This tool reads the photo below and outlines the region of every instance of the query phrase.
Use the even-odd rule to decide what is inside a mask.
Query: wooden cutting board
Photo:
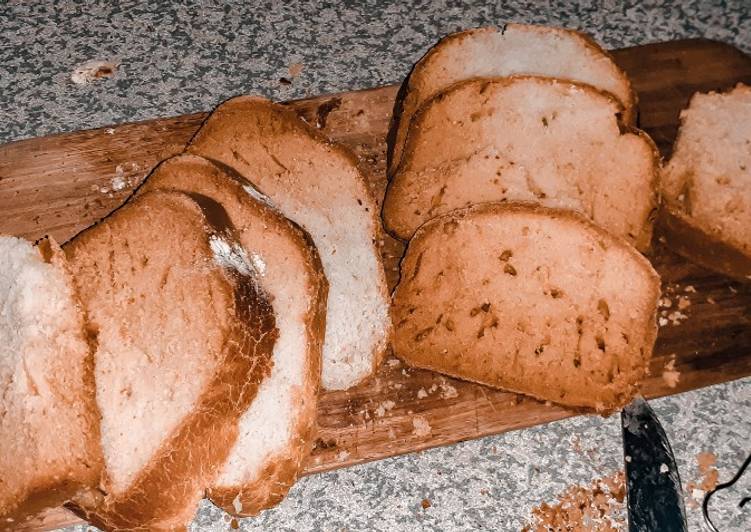
[[[349,391],[322,394],[318,419],[320,432],[305,473],[313,473],[563,419],[578,413],[516,395],[404,367],[399,361],[390,357],[373,379]],[[26,140],[0,146],[0,231],[33,239],[49,233],[61,243],[120,205],[158,162],[181,151],[207,114],[201,113]],[[651,374],[643,390],[649,398],[672,394],[751,375],[751,284],[743,285],[688,263],[658,244],[652,259],[663,280],[663,289],[672,306],[661,313],[667,324],[660,328]],[[614,50],[615,60],[629,73],[640,98],[640,124],[655,140],[664,156],[669,155],[681,110],[694,92],[729,88],[740,80],[751,84],[751,58],[725,44],[703,40],[687,40]],[[396,85],[289,102],[301,116],[356,152],[377,198],[382,199],[385,186],[385,138],[397,89]],[[396,283],[403,246],[387,237],[381,247],[391,287]],[[78,522],[63,510],[54,510],[28,528],[42,530]],[[673,358],[681,380],[671,389],[662,377],[664,366]]]

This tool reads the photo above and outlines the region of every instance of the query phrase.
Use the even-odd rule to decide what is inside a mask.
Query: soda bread
[[[637,98],[626,75],[606,52],[588,35],[568,29],[519,24],[507,24],[500,28],[477,28],[448,35],[435,44],[414,67],[402,88],[395,107],[388,167],[390,176],[397,170],[413,115],[424,102],[456,82],[481,77],[505,77],[515,75],[536,75],[582,82],[612,94],[623,105],[623,121],[627,124],[635,124]]]
[[[744,280],[751,279],[751,87],[739,83],[735,89],[725,93],[698,93],[693,96],[688,108],[681,112],[681,126],[674,146],[673,155],[663,170],[662,191],[665,207],[661,213],[661,223],[670,246],[689,258],[705,266]]]
[[[44,509],[62,504],[82,490],[97,487],[102,466],[102,455],[99,446],[99,422],[95,407],[92,351],[84,329],[84,316],[63,253],[54,241],[44,239],[37,247],[28,241],[8,236],[0,237],[0,530],[14,530],[23,521]]]
[[[458,83],[424,103],[414,116],[401,163],[388,187],[383,209],[385,227],[399,238],[408,239],[420,225],[432,217],[483,201],[533,201],[548,206],[577,210],[614,234],[625,238],[640,250],[648,249],[651,240],[653,217],[657,204],[658,156],[656,148],[648,136],[636,130],[622,131],[616,118],[621,106],[612,97],[587,85],[539,77],[479,79]]]
[[[105,466],[100,492],[75,500],[75,510],[96,526],[106,529],[182,530],[190,522],[201,499],[230,454],[238,436],[238,419],[248,408],[271,367],[271,355],[277,335],[273,311],[254,271],[234,238],[235,230],[222,206],[205,196],[156,191],[136,197],[99,223],[81,233],[64,246],[88,319],[87,326],[96,343],[95,358],[96,403],[101,416],[101,442]]]
[[[188,146],[187,151],[224,164],[234,169],[257,187],[281,213],[301,226],[312,236],[319,253],[329,285],[325,338],[323,352],[322,385],[327,389],[346,389],[370,376],[385,355],[392,329],[385,275],[376,243],[380,233],[380,221],[375,203],[351,153],[327,140],[317,131],[304,122],[290,109],[261,98],[243,96],[231,99],[217,107],[207,119]]]
[[[631,399],[646,372],[657,333],[656,316],[661,281],[647,260],[623,240],[612,236],[577,213],[528,204],[487,203],[463,209],[433,219],[420,228],[410,242],[401,265],[401,279],[393,296],[395,328],[394,348],[397,355],[411,365],[570,406],[609,411],[621,407]]]
[[[248,182],[231,170],[194,155],[180,155],[164,161],[152,173],[139,190],[139,194],[152,190],[173,190],[206,196],[221,204],[235,228],[238,242],[256,270],[261,287],[268,295],[275,314],[279,336],[273,350],[273,367],[269,376],[261,385],[255,399],[239,420],[239,436],[217,478],[207,492],[213,502],[234,515],[252,515],[277,503],[296,480],[314,440],[316,409],[321,367],[321,352],[324,338],[327,284],[318,254],[308,234],[265,203],[261,194]]]

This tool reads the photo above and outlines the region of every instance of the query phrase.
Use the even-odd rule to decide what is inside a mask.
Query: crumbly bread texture
[[[400,161],[412,117],[424,102],[456,82],[479,77],[505,77],[515,75],[535,75],[576,81],[588,84],[611,94],[623,104],[623,119],[626,124],[635,124],[637,98],[628,78],[607,53],[588,35],[572,30],[540,26],[517,24],[507,24],[501,28],[477,28],[448,35],[435,44],[414,67],[406,81],[397,100],[392,125],[393,142],[389,156],[389,173],[394,174]]]
[[[238,418],[245,412],[270,369],[272,351],[277,335],[273,311],[253,270],[233,237],[234,230],[222,206],[205,196],[155,191],[135,198],[96,225],[78,235],[64,247],[87,314],[90,333],[97,341],[95,356],[96,401],[101,417],[101,441],[105,464],[101,492],[75,500],[75,511],[97,526],[109,530],[183,530],[192,519],[198,503],[228,457],[238,437]]]
[[[46,508],[60,505],[83,489],[96,487],[102,469],[102,457],[99,445],[99,422],[95,407],[92,351],[85,334],[83,313],[63,253],[54,241],[42,240],[37,247],[27,241],[9,236],[0,236],[0,530],[13,530],[23,521]]]
[[[657,203],[658,153],[650,137],[639,131],[621,131],[617,117],[620,106],[612,97],[587,85],[540,77],[518,77],[514,78],[478,79],[458,83],[426,102],[414,116],[402,162],[388,187],[383,209],[385,227],[401,239],[409,239],[418,227],[430,218],[476,203],[491,201],[532,201],[547,206],[571,209],[581,212],[612,233],[623,237],[642,251],[649,248]]]
[[[741,84],[727,93],[698,93],[693,96],[688,107],[681,112],[681,124],[672,157],[663,170],[662,189],[665,209],[662,214],[671,219],[662,225],[668,228],[668,244],[672,247],[678,246],[683,254],[706,266],[740,278],[751,279],[751,87]]]
[[[661,281],[647,260],[623,240],[614,237],[575,212],[526,204],[487,203],[455,211],[424,224],[410,242],[401,266],[401,280],[394,293],[395,353],[411,365],[570,406],[610,411],[630,401],[646,371],[657,333],[656,314]]]
[[[320,379],[321,353],[324,338],[327,284],[319,257],[310,237],[301,229],[263,201],[263,197],[251,184],[231,170],[194,155],[180,155],[167,160],[155,169],[139,190],[169,189],[209,197],[223,206],[236,230],[237,240],[247,256],[246,261],[254,267],[261,286],[269,296],[274,310],[279,336],[273,351],[273,367],[271,373],[259,388],[257,396],[239,420],[239,436],[218,477],[207,493],[213,502],[232,514],[246,516],[255,514],[281,500],[295,481],[311,449],[314,438],[317,398]]]
[[[243,96],[232,99],[217,107],[204,123],[188,146],[187,151],[222,163],[234,169],[257,187],[281,213],[303,227],[312,237],[320,255],[329,285],[325,338],[323,352],[322,383],[326,389],[347,389],[371,375],[385,355],[392,329],[386,280],[377,244],[380,233],[380,221],[375,203],[359,170],[354,156],[342,147],[331,143],[288,108],[260,98]]]

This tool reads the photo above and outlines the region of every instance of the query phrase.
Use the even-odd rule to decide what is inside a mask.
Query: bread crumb
[[[671,308],[672,306],[672,300],[671,300],[667,297],[661,297],[659,301],[659,307],[666,308]]]
[[[731,286],[729,286],[729,289],[731,293],[736,294],[738,293],[738,291],[735,287]]]
[[[290,77],[294,78],[298,76],[302,73],[304,67],[302,63],[292,63],[288,68],[288,73]]]
[[[707,297],[706,300],[709,303],[713,305],[717,303],[716,302],[712,297]]]
[[[440,384],[441,392],[441,397],[444,399],[450,399],[458,397],[458,393],[455,387],[450,384],[444,379]]]
[[[675,369],[675,355],[674,353],[665,365],[662,374],[662,378],[666,385],[670,388],[675,388],[680,380],[680,372]]]
[[[681,297],[678,302],[678,309],[680,310],[684,310],[691,305],[691,304],[690,300],[686,297]]]
[[[696,293],[696,290],[694,286],[692,285],[686,285],[688,286],[684,287],[684,291],[688,293]]]
[[[76,66],[71,74],[70,78],[73,83],[79,85],[84,85],[89,84],[96,80],[101,79],[114,77],[117,72],[119,65],[113,62],[101,60],[89,60]]]
[[[402,374],[403,375],[407,377],[411,376],[411,375],[407,370],[403,368],[401,372]]]
[[[711,452],[703,452],[696,455],[699,472],[702,477],[701,480],[701,488],[705,491],[711,491],[716,487],[718,480],[719,473],[715,466],[716,464],[716,456]]]
[[[398,367],[401,365],[401,361],[399,359],[395,358],[392,358],[387,361],[388,366],[393,368]]]
[[[671,324],[674,326],[680,325],[681,322],[687,320],[688,316],[683,313],[679,311],[674,311],[667,316],[668,320],[670,320]]]
[[[658,325],[661,327],[667,326],[668,322],[667,318],[661,317],[658,320]]]
[[[386,413],[388,411],[394,408],[395,402],[391,400],[388,400],[381,402],[375,411],[376,417],[383,417]]]
[[[230,522],[230,527],[233,529],[239,529],[239,523],[236,518],[232,518]]]
[[[350,453],[346,450],[342,450],[337,453],[336,458],[337,461],[342,462],[348,459],[350,455]]]
[[[426,510],[432,506],[432,504],[430,500],[426,498],[424,498],[421,502],[421,507],[425,510]]]
[[[425,390],[424,388],[420,388],[417,393],[417,397],[418,399],[422,399],[428,396],[428,394]]]
[[[526,532],[539,531],[592,530],[613,532],[627,528],[623,515],[625,495],[625,480],[623,471],[619,471],[607,477],[593,481],[589,486],[573,486],[564,491],[558,498],[557,504],[551,505],[544,503],[532,509],[530,522],[521,529]]]
[[[430,385],[432,386],[428,389],[428,394],[432,394],[433,393],[438,389],[438,385],[434,383],[434,384]]]
[[[412,434],[419,437],[423,437],[428,435],[432,432],[432,428],[427,420],[424,416],[415,416],[412,421],[413,426],[413,430]]]
[[[659,472],[662,474],[668,473],[669,472],[669,468],[666,464],[662,463],[660,466]]]
[[[243,506],[242,502],[240,499],[240,493],[237,493],[236,497],[234,498],[232,502],[233,508],[237,514],[242,513]]]
[[[110,135],[114,135],[115,131],[115,129],[113,128],[105,128],[104,130],[105,134]]]

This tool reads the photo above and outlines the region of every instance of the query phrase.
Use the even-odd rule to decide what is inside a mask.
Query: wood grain
[[[520,396],[407,368],[391,357],[373,379],[349,391],[323,393],[318,415],[319,435],[305,473],[314,473],[549,422],[578,414],[573,411]],[[0,231],[35,239],[48,233],[63,242],[122,203],[159,161],[181,151],[206,115],[202,113],[14,142],[0,147]],[[644,384],[645,396],[658,397],[751,375],[751,284],[740,284],[691,264],[658,244],[652,259],[663,280],[664,290],[673,305],[662,313],[668,324],[661,328],[651,366],[652,375]],[[612,55],[631,77],[640,99],[640,124],[655,140],[664,156],[669,154],[676,131],[679,113],[693,92],[729,88],[739,81],[751,82],[751,59],[729,45],[703,40],[687,40],[615,50]],[[397,86],[318,97],[289,103],[304,118],[356,153],[377,199],[382,199],[385,186],[385,139]],[[403,245],[384,235],[381,246],[390,285],[395,285]],[[24,529],[51,529],[77,521],[62,510],[54,510]],[[681,380],[671,389],[662,377],[663,368],[673,357]],[[688,317],[673,324],[668,318],[682,297],[691,304],[680,311]]]

